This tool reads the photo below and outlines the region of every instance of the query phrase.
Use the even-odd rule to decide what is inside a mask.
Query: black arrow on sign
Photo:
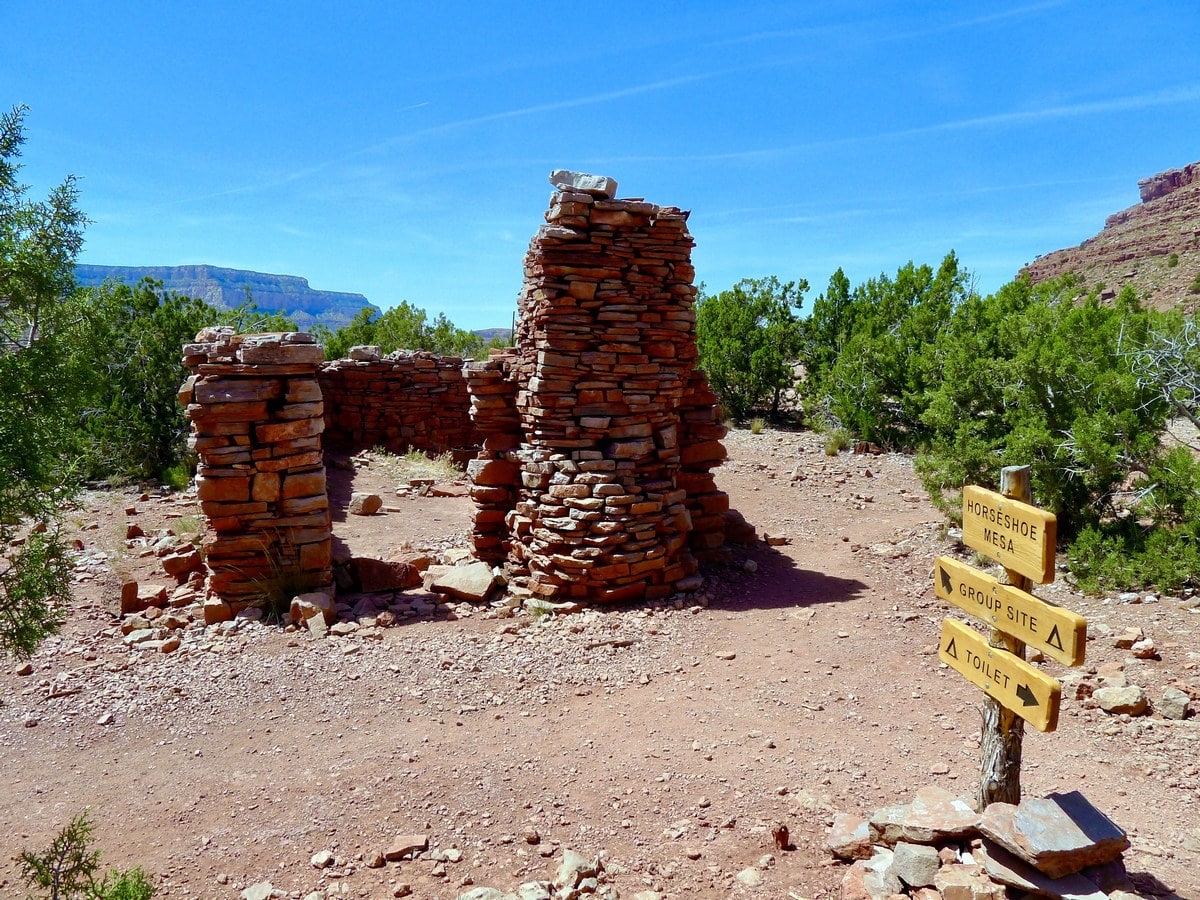
[[[1022,700],[1024,706],[1037,706],[1038,702],[1033,692],[1027,685],[1022,684],[1017,687],[1016,693],[1018,698]]]
[[[941,583],[944,592],[953,595],[953,585],[950,577],[942,566],[938,565],[938,570],[940,575]]]
[[[1064,650],[1059,632],[1058,626],[1054,625],[1047,639],[1047,643],[1061,651]]]

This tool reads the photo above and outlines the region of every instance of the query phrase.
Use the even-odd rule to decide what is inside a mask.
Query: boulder
[[[166,573],[181,582],[186,581],[191,572],[204,570],[203,560],[197,548],[190,545],[179,550],[164,555],[161,559],[162,567]]]
[[[1189,695],[1183,691],[1173,687],[1166,687],[1161,698],[1155,705],[1155,709],[1164,718],[1178,720],[1186,718],[1188,712],[1190,699]]]
[[[1008,892],[1004,885],[994,882],[976,865],[951,864],[940,869],[935,879],[934,886],[944,900],[1007,900]]]
[[[492,589],[496,584],[496,578],[491,567],[485,562],[476,562],[460,566],[431,566],[425,576],[425,589],[469,601],[481,601],[487,599]]]
[[[900,841],[895,845],[892,872],[910,887],[919,887],[932,886],[941,863],[937,849],[931,846]]]
[[[298,595],[292,599],[289,612],[292,621],[298,624],[303,624],[318,616],[322,618],[324,625],[332,624],[336,618],[336,607],[333,599],[328,592],[317,591]]]
[[[1055,793],[1043,798],[1027,798],[1019,804],[993,803],[982,813],[979,828],[983,835],[1050,877],[1059,878],[1115,859],[1131,845],[1125,833],[1077,791],[1063,794]]]
[[[1122,687],[1110,686],[1105,686],[1094,691],[1092,697],[1099,705],[1103,711],[1112,714],[1128,714],[1132,716],[1142,715],[1148,708],[1148,701],[1142,688],[1136,685],[1127,685]]]
[[[350,570],[361,591],[367,593],[402,590],[418,586],[422,583],[422,574],[420,570],[404,562],[383,560],[361,557],[353,557],[350,562]]]
[[[349,348],[348,353],[348,358],[357,361],[377,362],[380,358],[380,346],[376,345],[356,345]]]
[[[841,897],[845,900],[888,900],[891,896],[903,893],[903,886],[897,876],[892,872],[893,852],[885,848],[875,848],[874,854],[867,860],[858,860],[848,869],[843,877]]]
[[[859,816],[846,813],[837,813],[826,841],[826,846],[834,856],[846,860],[869,859],[873,851],[867,820]]]
[[[611,199],[615,197],[618,185],[616,181],[609,177],[576,172],[565,170],[553,170],[549,176],[550,183],[558,190],[575,193],[584,193],[604,199]]]
[[[383,506],[383,501],[379,495],[365,492],[353,492],[348,507],[349,514],[364,516],[372,515],[378,512]]]
[[[554,880],[555,887],[565,891],[573,891],[584,879],[597,877],[599,870],[599,862],[595,859],[589,859],[576,851],[569,848],[564,848],[562,859],[557,873]]]

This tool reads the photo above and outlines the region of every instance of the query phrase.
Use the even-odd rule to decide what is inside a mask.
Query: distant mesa
[[[97,286],[110,279],[133,285],[148,277],[162,282],[165,290],[201,299],[219,309],[235,308],[245,302],[247,286],[253,301],[262,311],[286,313],[302,331],[319,324],[334,330],[348,324],[363,307],[381,312],[361,294],[318,290],[312,289],[306,278],[289,275],[276,275],[200,264],[179,266],[129,266],[77,265],[76,280],[82,286]]]
[[[1110,300],[1126,285],[1133,285],[1142,303],[1160,309],[1184,308],[1193,310],[1200,301],[1200,295],[1193,290],[1200,281],[1200,161],[1138,181],[1141,203],[1108,216],[1100,233],[1083,241],[1078,247],[1054,251],[1036,259],[1021,271],[1037,283],[1074,271],[1082,280],[1085,291],[1102,284],[1101,297]]]
[[[1191,184],[1200,179],[1200,163],[1192,163],[1181,169],[1169,170],[1138,182],[1140,195],[1143,202],[1147,202],[1166,195],[1180,188]]]

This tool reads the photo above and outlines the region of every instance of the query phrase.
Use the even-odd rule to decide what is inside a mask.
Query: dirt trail
[[[396,626],[320,641],[250,622],[227,634],[194,626],[171,655],[126,648],[115,616],[117,569],[147,580],[163,580],[122,538],[127,519],[145,528],[190,524],[195,509],[174,501],[131,502],[129,495],[97,494],[73,518],[85,545],[118,554],[104,567],[81,564],[78,600],[63,637],[38,653],[29,676],[0,673],[0,834],[0,896],[22,896],[12,855],[47,844],[57,827],[90,805],[106,863],[147,866],[166,897],[236,897],[244,886],[265,879],[296,897],[332,887],[338,896],[384,898],[405,882],[417,897],[454,898],[472,883],[511,889],[520,881],[552,876],[563,847],[607,853],[622,897],[653,888],[672,898],[836,897],[842,873],[822,847],[834,811],[868,812],[933,782],[972,797],[977,777],[980,692],[938,664],[935,643],[945,608],[931,594],[932,560],[955,546],[902,456],[823,456],[817,435],[738,432],[717,479],[749,522],[788,543],[750,548],[707,582],[708,605],[629,607],[551,618],[487,618],[484,610],[412,615]],[[1127,864],[1146,890],[1156,882],[1200,898],[1200,720],[1111,717],[1074,696],[1068,680],[1058,733],[1026,733],[1024,779],[1026,794],[1079,789],[1132,835]],[[1086,669],[1118,666],[1154,700],[1172,683],[1200,698],[1199,615],[1186,597],[1133,603],[1074,595],[1061,581],[1043,593],[1088,617],[1092,633]],[[338,489],[380,489],[390,512],[369,519],[335,517],[336,536],[357,554],[383,554],[403,542],[436,550],[466,546],[468,503],[463,497],[400,497],[376,473],[339,474]],[[398,832],[427,831],[433,849],[461,851],[461,861],[416,860],[374,869],[364,863]],[[1137,625],[1156,641],[1161,660],[1130,660],[1108,633]],[[763,886],[751,892],[732,877],[771,853]],[[786,821],[796,849],[775,853],[768,828]],[[338,858],[331,868],[314,870],[309,857],[328,848]],[[1068,671],[1047,662],[1041,667],[1060,678]]]

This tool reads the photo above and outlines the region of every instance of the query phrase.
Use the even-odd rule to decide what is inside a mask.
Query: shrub
[[[827,456],[837,456],[839,452],[846,450],[852,445],[852,435],[846,429],[840,428],[835,428],[827,433],[824,442],[824,451]]]
[[[1169,256],[1166,264],[1168,268],[1173,268],[1177,266],[1179,262],[1179,258],[1178,253],[1173,252]]]
[[[90,849],[93,827],[86,810],[65,826],[43,853],[23,852],[18,859],[21,876],[29,887],[44,890],[41,896],[50,900],[149,900],[157,891],[139,866],[126,871],[113,869],[97,880],[100,865],[101,852]]]
[[[1200,534],[1194,526],[1174,529],[1141,527],[1133,519],[1104,526],[1086,526],[1067,550],[1070,567],[1080,589],[1088,593],[1099,593],[1105,590],[1119,590],[1155,587],[1162,591],[1172,591],[1189,584],[1195,584],[1200,571]]]
[[[772,414],[777,413],[784,391],[793,385],[791,365],[798,355],[802,329],[797,314],[809,285],[805,281],[781,283],[775,276],[763,279],[745,279],[729,290],[715,295],[701,295],[697,306],[696,333],[700,367],[705,372],[722,408],[735,420],[742,421],[756,408],[766,405]]]
[[[765,421],[760,417],[754,417],[749,424],[749,428],[752,434],[757,435],[761,434],[765,427]]]
[[[1158,455],[1158,437],[1165,425],[1167,406],[1157,389],[1136,377],[1124,348],[1146,342],[1149,319],[1129,291],[1122,292],[1115,306],[1103,306],[1094,292],[1080,304],[1073,299],[1070,279],[1033,286],[1024,280],[1012,283],[990,298],[968,298],[938,335],[931,356],[940,376],[921,417],[928,434],[917,468],[936,502],[955,505],[954,492],[969,482],[994,487],[999,469],[1006,465],[1031,464],[1034,492],[1039,504],[1058,515],[1060,538],[1071,538],[1085,524],[1096,524],[1112,512],[1113,492],[1131,469],[1144,469]]]
[[[955,254],[947,254],[936,272],[928,265],[916,266],[911,262],[899,269],[893,279],[883,274],[850,291],[846,277],[836,272],[825,295],[817,299],[808,327],[804,361],[808,376],[806,388],[809,416],[826,407],[831,416],[862,438],[887,446],[914,447],[921,444],[926,430],[921,418],[940,373],[930,365],[929,349],[957,306],[970,294],[968,274],[960,268]]]

